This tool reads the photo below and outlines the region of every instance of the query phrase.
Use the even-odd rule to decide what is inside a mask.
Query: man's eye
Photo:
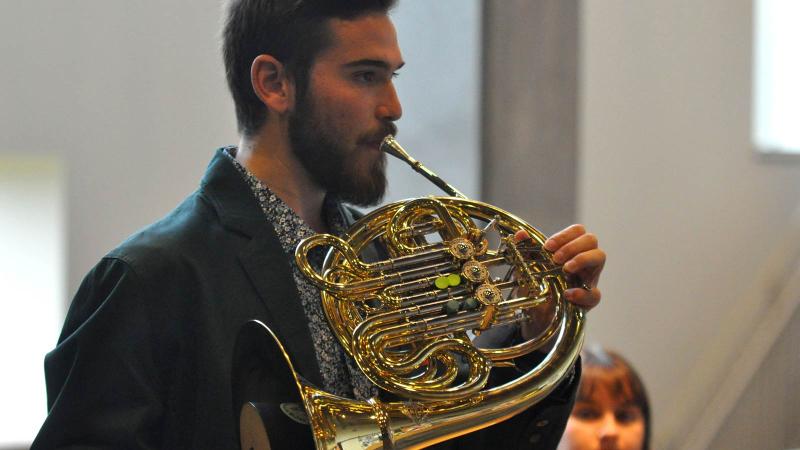
[[[375,82],[378,78],[377,74],[375,72],[369,71],[365,71],[367,72],[359,72],[354,75],[354,78],[358,81],[369,83]]]

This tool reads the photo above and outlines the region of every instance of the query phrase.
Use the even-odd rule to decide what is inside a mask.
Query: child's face
[[[644,418],[641,409],[636,405],[627,400],[613,398],[608,389],[604,388],[595,389],[591,398],[578,399],[567,423],[566,429],[558,450],[641,450],[644,442],[645,430]]]

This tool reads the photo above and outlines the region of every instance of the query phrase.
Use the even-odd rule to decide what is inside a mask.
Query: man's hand
[[[564,293],[565,299],[587,310],[596,306],[600,302],[601,294],[597,286],[606,258],[605,252],[598,248],[598,241],[596,236],[586,231],[583,225],[573,225],[550,237],[544,244],[544,248],[553,253],[553,261],[562,265],[565,272],[570,276],[576,278],[576,284],[582,284],[592,289],[587,290],[581,287],[567,289]],[[534,308],[530,311],[531,319],[521,324],[521,331],[523,339],[527,340],[536,337],[544,330],[553,314],[553,305],[549,304]],[[530,237],[525,231],[520,230],[515,235],[515,240],[519,242]],[[527,295],[527,291],[522,290],[519,295]]]
[[[564,296],[571,302],[588,310],[594,307],[600,302],[601,293],[597,285],[606,260],[606,253],[598,247],[598,239],[593,233],[587,233],[583,224],[572,225],[550,237],[544,244],[544,248],[553,253],[553,259],[555,263],[563,265],[564,272],[577,278],[576,282],[585,284],[590,290],[579,288],[572,288],[565,291]]]

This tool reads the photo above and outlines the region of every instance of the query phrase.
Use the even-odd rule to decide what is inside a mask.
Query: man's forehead
[[[340,64],[349,66],[363,64],[377,66],[385,65],[388,70],[395,70],[404,64],[399,47],[394,26],[387,15],[380,13],[373,13],[360,16],[353,19],[331,19],[328,23],[331,41],[329,46],[320,55],[321,59],[326,57],[334,59]]]

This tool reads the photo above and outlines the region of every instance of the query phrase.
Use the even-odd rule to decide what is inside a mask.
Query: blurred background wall
[[[598,235],[610,258],[602,282],[604,301],[589,317],[589,340],[616,348],[641,371],[653,400],[656,448],[787,448],[800,445],[798,318],[800,234],[798,161],[770,161],[757,155],[750,141],[753,4],[746,0],[671,1],[513,0],[403,0],[394,15],[407,65],[397,83],[406,117],[399,123],[401,143],[464,192],[509,209],[552,232],[578,220]],[[23,405],[45,417],[42,355],[55,343],[65,308],[85,272],[106,252],[131,233],[166,213],[195,187],[215,147],[236,142],[235,122],[220,63],[217,35],[221,13],[219,0],[154,2],[32,0],[0,3],[0,176],[28,180],[25,190],[43,198],[32,211],[0,210],[1,226],[28,221],[41,237],[5,231],[0,237],[0,254],[19,247],[43,259],[18,258],[2,266],[2,286],[11,286],[24,265],[43,275],[1,291],[2,316],[18,328],[4,327],[2,354],[30,385],[30,395],[4,377],[0,416],[13,418]],[[434,191],[408,170],[391,163],[391,199],[428,194]],[[39,422],[0,428],[0,441],[24,445],[38,429]],[[25,198],[2,183],[6,198]],[[51,288],[47,295],[34,288],[46,281]],[[40,316],[19,312],[32,304]],[[29,350],[19,350],[25,341],[36,342]],[[44,295],[58,300],[41,304]]]
[[[800,403],[797,305],[800,301],[800,159],[765,157],[751,142],[754,5],[752,1],[639,1],[486,0],[485,7],[483,193],[488,199],[543,225],[551,232],[574,220],[583,223],[598,236],[609,257],[601,287],[604,294],[602,305],[589,314],[588,340],[619,350],[639,368],[650,393],[654,418],[654,449],[710,449],[791,448],[800,446]]]
[[[792,335],[800,324],[789,316],[800,295],[793,287],[797,276],[799,238],[796,214],[800,201],[800,161],[770,162],[759,156],[751,143],[753,50],[753,2],[744,0],[583,2],[581,21],[579,218],[597,231],[610,255],[604,287],[607,302],[592,315],[590,336],[631,356],[641,370],[655,402],[657,448],[783,448],[800,445],[795,436],[799,425],[797,373],[800,362],[796,349],[776,356],[794,370],[770,372],[761,359],[772,348],[766,344]],[[761,396],[768,403],[759,409],[736,398],[752,384],[749,373],[773,377],[772,393]],[[742,427],[723,425],[727,414],[743,414],[746,419],[736,419]],[[727,439],[714,444],[709,441],[715,434]],[[784,434],[795,434],[793,442],[782,441]]]

